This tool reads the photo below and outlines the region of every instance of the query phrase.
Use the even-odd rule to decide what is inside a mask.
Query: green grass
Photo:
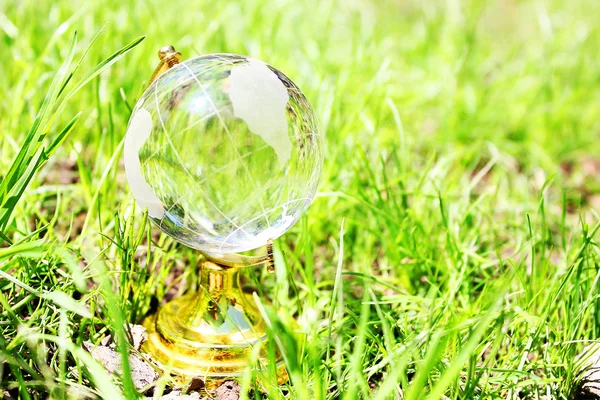
[[[597,245],[600,201],[600,5],[596,0],[557,1],[368,1],[364,0],[199,2],[119,1],[85,2],[4,0],[0,5],[0,227],[0,398],[7,392],[16,399],[136,396],[127,370],[120,381],[113,381],[82,347],[84,339],[96,343],[109,334],[126,337],[123,321],[138,323],[169,289],[164,283],[171,267],[182,267],[179,292],[195,286],[197,254],[157,232],[134,202],[123,175],[122,142],[129,115],[157,62],[156,50],[171,43],[187,57],[213,52],[250,54],[281,69],[301,87],[317,111],[326,141],[325,168],[319,195],[302,220],[276,243],[276,274],[255,270],[273,304],[260,297],[274,337],[282,345],[291,379],[290,384],[269,390],[268,398],[315,399],[438,399],[570,398],[576,382],[575,354],[600,335],[600,253]],[[262,396],[250,375],[244,385],[256,399]],[[161,379],[154,391],[161,394],[169,382]],[[293,333],[293,317],[304,335]]]

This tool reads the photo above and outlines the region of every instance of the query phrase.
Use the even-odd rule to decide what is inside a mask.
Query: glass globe
[[[185,245],[210,253],[227,254],[255,249],[280,236],[295,223],[314,198],[322,168],[323,152],[315,114],[306,98],[290,79],[276,69],[256,59],[230,54],[213,54],[194,58],[173,66],[148,87],[136,105],[129,123],[124,146],[126,175],[135,198],[161,230]]]

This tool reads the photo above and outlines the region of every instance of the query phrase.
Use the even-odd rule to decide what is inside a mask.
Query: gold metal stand
[[[251,366],[249,364],[255,346],[260,346],[258,361],[259,368],[266,368],[269,364],[269,358],[262,342],[267,339],[264,323],[251,295],[242,291],[239,282],[240,268],[221,265],[204,259],[200,268],[200,289],[197,293],[187,294],[168,303],[155,314],[143,321],[149,336],[142,348],[163,370],[182,377],[203,379],[207,390],[216,387],[224,381],[241,378]],[[280,382],[288,380],[285,371],[281,365],[278,372]],[[279,362],[279,356],[274,362]]]

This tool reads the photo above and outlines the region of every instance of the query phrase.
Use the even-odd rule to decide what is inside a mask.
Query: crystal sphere
[[[280,236],[295,223],[314,198],[322,168],[323,151],[315,114],[305,96],[291,80],[278,70],[256,59],[230,54],[213,54],[193,58],[176,65],[161,75],[145,91],[134,108],[127,131],[124,146],[124,157],[126,173],[133,194],[139,205],[148,209],[148,216],[161,230],[185,245],[210,253],[227,254],[255,249]]]

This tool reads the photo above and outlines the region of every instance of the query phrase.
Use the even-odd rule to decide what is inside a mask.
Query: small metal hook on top
[[[162,47],[159,51],[158,54],[160,61],[158,65],[154,71],[148,83],[149,87],[159,76],[175,65],[181,62],[182,57],[181,53],[177,52],[173,46],[170,45]]]

